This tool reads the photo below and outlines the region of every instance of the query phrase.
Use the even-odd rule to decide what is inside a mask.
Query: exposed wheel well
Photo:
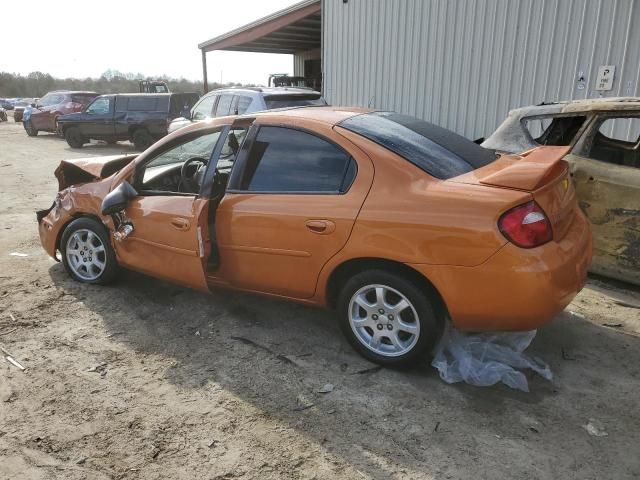
[[[342,285],[352,276],[360,272],[373,269],[386,271],[400,275],[410,280],[423,289],[434,303],[434,307],[439,318],[442,319],[447,316],[447,307],[441,295],[432,283],[422,274],[404,263],[385,259],[375,258],[357,258],[345,262],[337,267],[332,273],[329,278],[327,288],[327,303],[329,307],[335,308]]]
[[[95,220],[104,226],[104,223],[101,218],[96,215],[87,213],[77,213],[70,218],[63,226],[58,232],[55,245],[55,250],[60,250],[60,243],[63,233],[66,229],[70,223],[79,218],[84,218],[82,217],[90,218]]]

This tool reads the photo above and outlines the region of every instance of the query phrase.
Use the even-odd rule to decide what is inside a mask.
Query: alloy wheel
[[[65,253],[68,264],[72,271],[79,277],[84,280],[90,281],[95,280],[105,271],[107,259],[105,247],[100,237],[92,231],[87,229],[79,229],[72,234],[67,241]]]
[[[354,293],[349,304],[349,323],[357,339],[366,347],[377,354],[389,357],[394,357],[403,355],[410,351],[416,344],[420,335],[420,321],[415,308],[408,298],[399,291],[388,286],[377,284],[364,286]]]

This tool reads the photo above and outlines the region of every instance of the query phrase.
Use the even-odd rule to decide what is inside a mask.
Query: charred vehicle
[[[61,133],[72,148],[80,148],[92,139],[103,140],[112,143],[122,140],[130,140],[138,150],[144,150],[167,133],[167,128],[171,121],[190,109],[198,99],[198,94],[182,93],[153,94],[143,93],[141,94],[121,94],[103,95],[97,98],[81,112],[64,116],[58,120]]]
[[[522,156],[496,154],[440,127],[404,115],[347,108],[302,107],[237,117],[225,117],[199,122],[166,137],[141,154],[63,161],[56,171],[60,190],[51,208],[37,213],[41,243],[48,254],[61,260],[69,275],[80,282],[103,284],[113,280],[121,266],[204,291],[216,288],[232,288],[338,310],[340,326],[350,343],[366,358],[385,365],[412,364],[433,347],[449,317],[456,327],[467,330],[528,330],[542,325],[563,309],[583,287],[591,257],[590,227],[576,202],[563,147],[539,147]]]
[[[591,223],[594,237],[594,259],[591,270],[596,273],[640,285],[640,98],[627,97],[582,100],[526,107],[511,111],[505,121],[482,145],[488,148],[511,153],[517,153],[544,145],[561,145],[569,147],[569,155],[564,159],[570,164],[570,174],[576,189],[579,203]]]

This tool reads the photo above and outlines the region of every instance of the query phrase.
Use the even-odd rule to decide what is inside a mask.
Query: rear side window
[[[497,158],[495,152],[484,148],[465,138],[439,126],[411,117],[391,112],[374,112],[355,116],[342,121],[339,126],[365,137],[377,143],[407,160],[430,175],[440,179],[449,179],[487,165]]]
[[[239,186],[241,190],[261,192],[324,192],[339,193],[347,190],[355,177],[355,163],[347,153],[333,144],[321,138],[302,131],[281,127],[272,127],[266,126],[260,128],[256,138],[253,142]]]
[[[211,95],[202,99],[194,108],[192,114],[192,120],[203,120],[212,116],[213,107],[217,98],[217,95]]]
[[[545,117],[529,117],[522,120],[523,125],[535,142],[541,145],[567,146],[572,144],[578,132],[586,120],[586,116],[567,116],[557,117],[547,116]]]
[[[133,96],[128,98],[127,111],[159,111],[158,105],[159,97],[139,97]]]
[[[95,97],[96,99],[96,95],[88,94],[72,94],[71,97],[71,101],[75,103],[79,103],[83,105],[88,105]]]
[[[239,96],[237,97],[237,101],[236,114],[240,115],[246,112],[251,104],[252,102],[252,98],[247,96]]]
[[[265,96],[264,99],[267,109],[286,108],[299,106],[320,105],[326,105],[326,103],[320,94],[302,94],[300,95],[279,95]]]
[[[216,110],[215,115],[216,117],[229,115],[231,104],[233,99],[233,95],[221,95]]]

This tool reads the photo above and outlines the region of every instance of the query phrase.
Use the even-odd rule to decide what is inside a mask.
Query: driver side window
[[[110,105],[111,99],[107,97],[101,97],[103,98],[98,98],[88,107],[86,111],[88,114],[101,115],[108,114],[110,110]]]
[[[205,170],[220,134],[220,130],[195,137],[191,138],[159,154],[146,163],[142,170],[138,172],[136,183],[139,191],[159,194],[170,193],[197,194],[201,185]]]

